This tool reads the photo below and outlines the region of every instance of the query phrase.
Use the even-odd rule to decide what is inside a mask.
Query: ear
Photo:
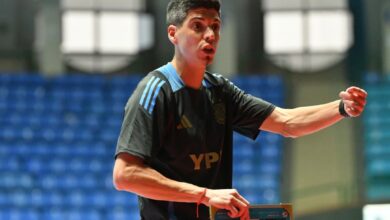
[[[174,25],[169,25],[167,29],[168,37],[169,39],[174,45],[177,44],[177,40],[176,35],[177,27]]]

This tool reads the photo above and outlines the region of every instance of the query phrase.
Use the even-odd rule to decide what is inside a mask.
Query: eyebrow
[[[192,17],[190,20],[190,21],[197,20],[203,20],[201,21],[206,20],[206,18],[199,16],[194,16],[196,17]],[[217,18],[214,18],[214,22],[215,21],[219,23],[221,23],[221,19]]]

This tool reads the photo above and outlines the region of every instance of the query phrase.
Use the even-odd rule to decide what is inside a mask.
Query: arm
[[[143,160],[139,158],[126,153],[120,153],[115,162],[113,177],[115,186],[117,190],[123,190],[132,192],[145,197],[157,200],[185,202],[197,202],[203,192],[203,188],[187,183],[174,181],[167,178],[155,170],[144,164]]]
[[[114,165],[113,178],[114,185],[117,190],[122,190],[132,192],[147,198],[157,200],[172,201],[176,202],[201,203],[207,206],[213,206],[227,210],[231,213],[231,217],[242,217],[248,214],[249,202],[242,197],[235,189],[223,189],[217,190],[207,189],[184,182],[179,182],[168,178],[145,164],[141,158],[126,153],[122,153],[118,155]]]
[[[260,128],[260,129],[280,134],[286,137],[298,137],[313,133],[334,124],[344,118],[340,113],[339,109],[340,99],[326,104],[290,109],[285,109],[276,107],[273,112],[263,123]],[[357,117],[363,112],[366,101],[367,93],[362,89],[355,87],[351,87],[344,91],[340,92],[339,96],[344,104],[344,109],[347,114],[352,117]]]

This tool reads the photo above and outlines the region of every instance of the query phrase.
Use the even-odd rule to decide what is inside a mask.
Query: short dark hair
[[[221,6],[220,0],[170,0],[167,7],[167,17],[166,19],[167,25],[171,25],[171,24],[180,26],[184,21],[187,16],[188,11],[192,9],[200,8],[215,9],[219,14],[220,16],[220,4]]]

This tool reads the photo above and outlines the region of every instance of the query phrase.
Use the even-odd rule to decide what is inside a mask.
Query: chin
[[[207,56],[205,60],[206,60],[206,66],[211,65],[213,63],[214,59],[214,57]]]

